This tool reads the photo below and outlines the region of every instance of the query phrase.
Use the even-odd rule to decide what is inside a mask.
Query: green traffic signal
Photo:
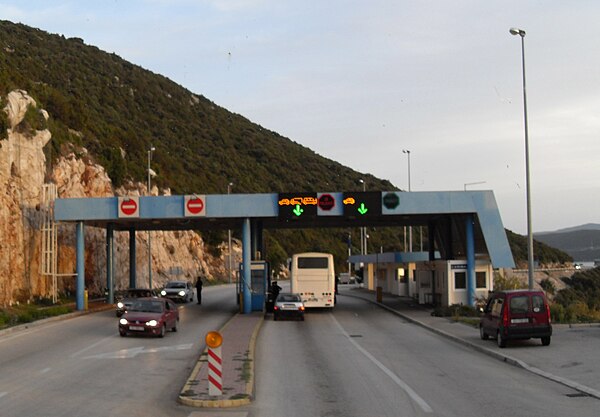
[[[293,211],[294,214],[299,217],[304,211],[304,209],[302,209],[300,205],[296,205]]]

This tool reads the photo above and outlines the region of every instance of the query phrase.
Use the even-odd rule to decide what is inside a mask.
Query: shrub
[[[590,309],[586,303],[580,301],[572,304],[567,307],[566,312],[566,318],[568,322],[593,322],[600,319],[600,311]]]
[[[441,306],[435,307],[431,315],[438,317],[476,317],[480,314],[476,308],[466,305],[460,305],[456,304],[451,306]]]
[[[566,314],[565,309],[561,304],[555,303],[550,306],[550,308],[551,318],[553,322],[560,323],[564,323]]]
[[[516,277],[506,277],[508,276],[498,274],[494,278],[494,290],[501,291],[505,290],[520,289],[525,289],[527,285]]]
[[[549,294],[554,295],[556,288],[554,282],[547,278],[540,282],[540,285],[544,291],[545,291]]]

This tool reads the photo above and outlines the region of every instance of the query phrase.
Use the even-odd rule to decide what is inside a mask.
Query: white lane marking
[[[0,392],[0,398],[1,398],[7,395],[9,393],[7,392]]]
[[[191,344],[186,344],[156,348],[151,348],[147,349],[143,347],[136,347],[128,349],[124,349],[114,352],[110,352],[102,354],[87,356],[83,358],[87,359],[124,359],[133,358],[140,354],[149,353],[154,353],[171,351],[186,350],[190,350],[194,345],[190,343]]]
[[[44,374],[50,372],[51,370],[51,368],[46,368],[42,370],[41,369],[40,374]]]
[[[70,355],[71,359],[72,358],[76,357],[85,352],[101,344],[105,341],[109,339],[111,339],[115,336],[109,336],[94,343]]]
[[[410,396],[412,400],[418,404],[424,412],[429,413],[433,412],[432,408],[428,405],[426,401],[422,398],[407,384],[373,356],[353,339],[350,336],[343,328],[334,316],[330,314],[331,317],[340,330],[347,339],[362,353],[387,375],[402,389]]]

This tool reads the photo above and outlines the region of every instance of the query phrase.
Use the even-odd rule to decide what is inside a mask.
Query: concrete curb
[[[256,340],[265,317],[261,317],[254,329],[249,343],[248,354],[248,359],[250,366],[249,372],[250,376],[245,386],[245,397],[237,399],[200,400],[191,398],[185,395],[186,392],[190,391],[195,384],[196,379],[202,367],[207,361],[203,359],[208,357],[208,348],[206,347],[200,356],[192,372],[180,392],[178,399],[180,404],[198,408],[229,408],[238,407],[250,404],[254,397],[254,376],[255,360],[254,356]],[[219,330],[220,334],[237,315],[237,314],[230,318],[225,325]]]
[[[115,306],[111,304],[107,304],[99,307],[89,308],[91,309],[80,311],[76,311],[69,313],[59,315],[38,320],[13,326],[0,330],[0,337],[4,335],[13,333],[41,326],[49,323],[66,320],[84,315],[90,314],[98,312],[110,310],[115,308]]]
[[[338,294],[340,295],[352,297],[364,300],[372,303],[412,323],[420,326],[432,332],[494,358],[501,361],[521,368],[532,373],[552,381],[566,386],[580,392],[600,400],[600,392],[592,388],[583,385],[571,380],[552,374],[530,365],[520,360],[505,354],[480,346],[436,328],[404,314],[385,305],[376,301],[370,300],[368,298],[350,294]]]

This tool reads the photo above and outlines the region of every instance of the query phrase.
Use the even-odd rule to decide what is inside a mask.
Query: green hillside
[[[50,163],[58,156],[72,149],[72,144],[87,148],[92,159],[105,167],[115,187],[127,180],[146,182],[147,150],[154,145],[152,168],[158,174],[152,182],[162,188],[170,188],[173,194],[202,193],[225,193],[229,182],[234,182],[233,192],[240,193],[338,190],[359,190],[359,179],[365,179],[370,191],[397,190],[390,182],[351,169],[324,157],[293,141],[235,114],[167,79],[92,46],[77,38],[68,39],[20,24],[0,20],[0,95],[4,96],[14,89],[25,89],[51,116],[48,122],[53,138],[45,153]],[[332,251],[341,260],[347,253],[347,230],[304,230],[266,233],[266,246],[271,260],[278,262],[297,250],[317,250]],[[399,250],[403,238],[399,229],[369,230],[371,250]],[[214,246],[225,239],[223,232],[205,233],[206,241]],[[44,123],[32,111],[23,128],[35,128]],[[7,117],[0,111],[0,135],[5,134]],[[509,233],[513,251],[521,246],[516,237]],[[358,229],[352,235],[353,248],[359,247]],[[523,259],[521,250],[515,252],[515,260]],[[290,233],[295,233],[293,242],[288,238]],[[418,247],[417,236],[413,236]]]

